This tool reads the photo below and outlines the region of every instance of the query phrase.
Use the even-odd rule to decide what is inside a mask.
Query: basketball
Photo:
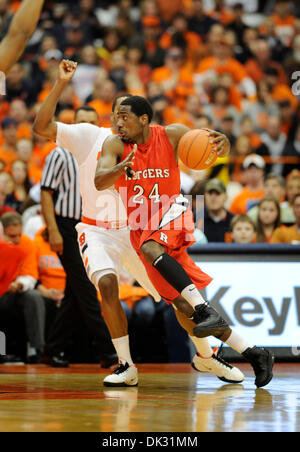
[[[190,131],[183,135],[179,142],[178,147],[178,153],[179,157],[184,164],[189,168],[195,170],[203,170],[209,167],[214,163],[217,158],[217,151],[213,150],[213,146],[210,142],[209,132],[205,130],[201,129],[196,129]]]

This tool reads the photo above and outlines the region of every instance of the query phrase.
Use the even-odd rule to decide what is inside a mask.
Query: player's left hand
[[[209,132],[209,136],[211,139],[210,141],[217,152],[218,153],[218,157],[224,157],[228,155],[230,151],[230,147],[231,147],[229,140],[226,135],[225,135],[220,132],[215,131],[211,129],[207,128],[203,129]]]

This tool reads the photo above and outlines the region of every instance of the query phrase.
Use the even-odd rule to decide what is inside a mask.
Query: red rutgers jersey
[[[168,138],[163,126],[150,126],[151,135],[147,143],[137,147],[133,168],[135,172],[135,179],[129,179],[124,174],[115,184],[120,193],[128,212],[128,219],[131,230],[131,243],[142,261],[150,279],[161,296],[168,304],[180,295],[160,274],[152,265],[145,260],[140,250],[143,243],[152,240],[162,245],[166,251],[170,255],[180,263],[198,289],[202,289],[210,283],[212,278],[200,270],[187,253],[185,249],[196,241],[193,234],[194,228],[193,216],[188,202],[180,193],[180,171],[177,164],[173,147]],[[125,144],[122,161],[132,152],[133,144]]]
[[[24,258],[24,253],[22,249],[18,246],[4,242],[0,241],[0,253],[1,257],[0,266],[0,298],[7,291],[11,283],[18,277],[19,267]]]
[[[129,223],[132,229],[143,229],[153,215],[157,212],[158,208],[170,202],[170,198],[180,194],[180,172],[175,158],[174,149],[168,138],[164,127],[158,125],[156,126],[150,126],[151,135],[147,143],[138,146],[134,162],[133,169],[135,172],[135,179],[130,179],[125,175],[120,177],[115,186],[119,191],[124,203],[127,208]],[[132,151],[134,144],[128,143],[124,143],[124,153],[121,160],[125,160]]]

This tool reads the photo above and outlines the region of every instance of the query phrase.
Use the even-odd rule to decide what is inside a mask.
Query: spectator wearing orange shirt
[[[296,220],[295,226],[287,227],[283,227],[276,229],[271,238],[271,243],[290,243],[300,245],[300,194],[298,194],[294,197],[293,204],[293,209]]]
[[[235,86],[234,81],[232,75],[228,73],[223,73],[225,74],[220,75],[217,81],[218,85],[227,89],[228,89],[229,93],[229,104],[233,106],[240,112],[242,111],[242,106],[243,96],[240,90]]]
[[[239,116],[238,112],[234,106],[230,105],[230,94],[228,89],[224,87],[216,85],[212,92],[212,99],[211,103],[203,107],[203,113],[214,119],[214,128],[220,129],[222,118],[230,116],[234,121],[234,128],[236,129],[238,125]]]
[[[39,276],[39,280],[40,284],[36,287],[44,297],[54,300],[58,302],[62,300],[64,294],[66,282],[66,275],[61,263],[56,253],[52,251],[49,242],[49,235],[47,229],[45,228],[37,232],[34,241],[36,248]]]
[[[265,70],[265,75],[264,79],[269,86],[271,90],[271,94],[272,98],[275,102],[279,102],[287,100],[291,102],[292,107],[296,110],[299,106],[299,102],[297,98],[293,93],[291,89],[287,84],[283,84],[279,82],[279,74],[277,69],[270,67]]]
[[[287,136],[288,142],[292,142],[294,140],[299,122],[300,117],[299,112],[295,112],[291,104],[290,100],[286,99],[278,103],[279,109],[279,117],[280,115],[282,133]]]
[[[164,124],[168,125],[177,122],[185,125],[191,128],[202,128],[200,127],[196,127],[198,119],[202,116],[202,110],[200,101],[199,96],[195,95],[190,95],[187,99],[186,105],[183,111],[176,106],[169,105],[162,111],[162,115],[164,119]],[[151,98],[151,104],[153,104]]]
[[[21,263],[24,257],[22,251],[14,245],[5,241],[1,231],[2,231],[2,225],[0,222],[0,247],[1,253],[0,276],[0,304],[1,302],[1,297],[7,292],[11,282],[14,280],[17,274],[17,270]]]
[[[261,138],[259,134],[255,133],[255,128],[254,121],[249,116],[245,116],[241,118],[240,127],[240,133],[245,136],[249,137],[250,141],[251,148],[255,151],[262,143],[262,142]]]
[[[24,138],[28,139],[32,139],[32,131],[31,124],[29,121],[29,111],[24,101],[16,99],[11,102],[9,116],[15,119],[18,123],[17,138],[18,140]]]
[[[247,72],[254,82],[257,83],[264,78],[266,69],[271,68],[275,68],[278,72],[278,79],[279,83],[283,84],[287,84],[287,77],[282,65],[276,62],[271,60],[271,48],[266,39],[258,39],[253,49],[254,57],[252,58],[246,63],[245,68]]]
[[[265,163],[262,157],[256,154],[251,154],[245,158],[243,165],[243,181],[245,185],[241,191],[233,200],[228,210],[235,215],[241,214],[245,214],[254,206],[264,197],[263,184],[264,175]]]
[[[293,38],[295,34],[295,30],[296,18],[291,12],[292,2],[287,0],[277,0],[274,13],[271,16],[275,24],[275,30],[277,35],[282,41],[285,45],[290,46]]]
[[[203,54],[203,49],[202,40],[199,34],[188,30],[188,20],[184,13],[180,12],[175,15],[172,21],[171,25],[161,37],[159,43],[161,47],[167,50],[171,47],[177,45],[181,42],[186,44],[186,50],[187,60],[192,62],[191,63],[193,67],[193,61]]]
[[[88,105],[95,109],[98,115],[99,121],[99,126],[111,128],[111,114],[113,101],[116,95],[116,87],[113,81],[107,79],[103,82],[98,94],[99,97],[89,102]]]
[[[256,88],[255,84],[248,74],[243,65],[233,58],[233,51],[231,37],[231,36],[225,36],[219,39],[219,42],[216,42],[213,49],[213,55],[206,57],[201,61],[196,69],[194,78],[196,84],[201,86],[205,80],[217,79],[217,77],[225,73],[229,73],[231,75],[234,82],[242,93],[252,102],[256,100]]]
[[[45,329],[46,333],[46,337],[57,310],[64,296],[66,281],[66,274],[56,253],[52,251],[49,242],[49,237],[47,229],[43,227],[36,235],[34,242],[36,248],[36,252],[38,271],[38,278],[39,282],[37,286],[37,290],[42,296],[44,298],[46,310],[46,324]]]
[[[213,9],[207,12],[208,15],[225,26],[231,24],[236,18],[235,13],[234,15],[235,9],[234,7],[233,11],[228,8],[224,1],[225,0],[215,0],[214,2],[215,4]]]
[[[285,201],[286,185],[285,180],[283,177],[270,173],[265,177],[264,184],[264,199],[269,198],[276,200],[279,203],[280,209],[281,224],[291,225],[295,223],[295,218],[292,209],[287,201]],[[258,217],[258,206],[255,206],[246,213],[252,220],[256,222]],[[299,191],[300,194],[300,188]]]
[[[186,60],[184,50],[179,47],[171,47],[167,53],[165,60],[165,65],[152,71],[152,80],[160,85],[165,95],[180,108],[184,108],[186,103],[187,97],[195,93],[192,73],[186,64]]]
[[[15,119],[8,117],[3,120],[1,124],[3,141],[2,145],[0,149],[0,159],[4,161],[6,166],[6,169],[9,170],[11,165],[16,158],[17,129],[18,124]]]
[[[162,30],[161,27],[161,22],[157,12],[152,11],[148,14],[145,14],[142,19],[142,36],[136,36],[131,39],[129,45],[142,45],[145,53],[145,62],[153,69],[162,66],[164,63],[165,54],[165,50],[159,45],[159,41]],[[157,6],[155,2],[148,2],[148,4],[153,5],[151,8],[156,8]],[[145,1],[145,6],[147,3]]]
[[[182,6],[183,0],[156,0],[157,6],[158,4],[159,11],[165,21],[168,23],[172,20],[175,15],[181,11],[182,11]]]
[[[15,213],[7,213],[1,217],[1,221],[6,239],[19,250],[21,250],[24,257],[19,267],[14,275],[10,275],[11,279],[7,282],[8,288],[6,293],[0,298],[0,304],[1,318],[5,326],[4,330],[8,339],[8,343],[15,335],[15,318],[17,314],[21,312],[25,320],[26,332],[28,341],[27,360],[30,363],[40,362],[41,356],[44,346],[45,306],[41,301],[39,293],[34,289],[38,279],[38,272],[36,262],[36,252],[34,244],[29,238],[22,234],[22,219],[20,215]],[[6,319],[7,323],[3,321]]]

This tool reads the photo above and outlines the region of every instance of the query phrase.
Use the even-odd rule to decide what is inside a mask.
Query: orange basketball
[[[217,158],[217,153],[210,142],[209,132],[205,130],[201,129],[196,129],[190,131],[183,135],[179,142],[178,147],[178,153],[179,157],[186,166],[191,169],[196,170],[203,170],[213,165],[213,164]]]

